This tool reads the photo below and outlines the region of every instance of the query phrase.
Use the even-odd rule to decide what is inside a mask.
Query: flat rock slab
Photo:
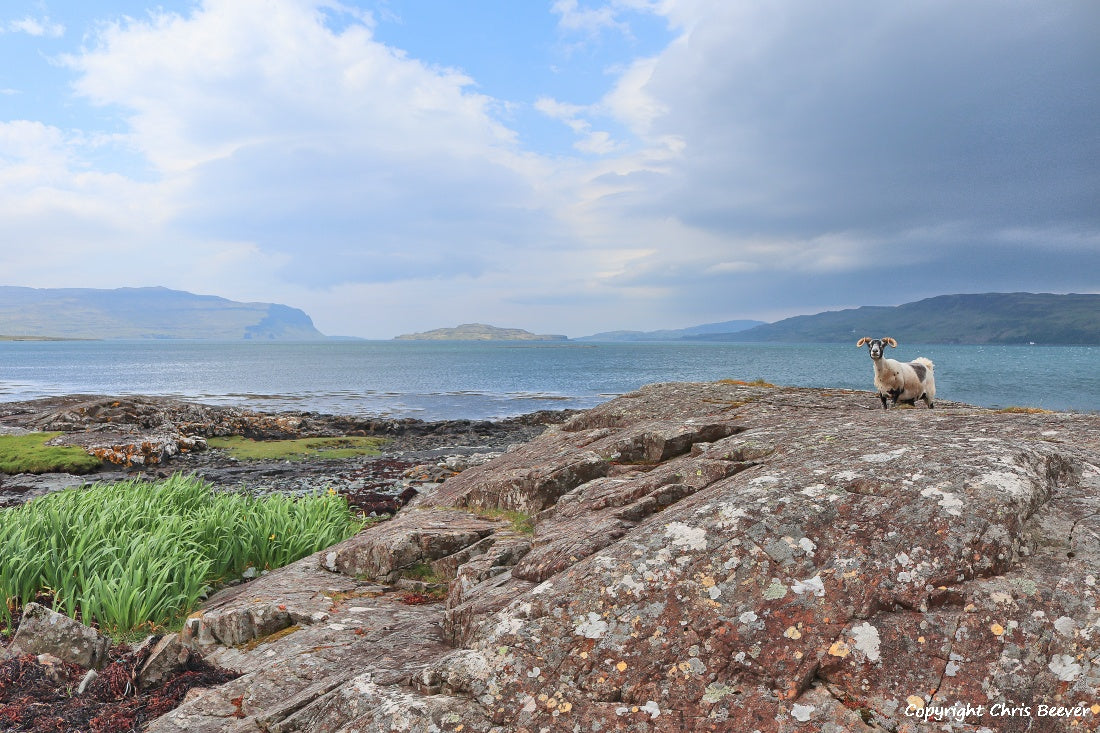
[[[352,593],[382,592],[382,587],[357,582],[354,578],[320,569],[321,553],[317,553],[248,583],[226,589],[216,594],[205,603],[202,610],[188,618],[184,628],[185,640],[202,648],[217,644],[230,647],[246,644],[258,638],[266,637],[294,625],[323,623],[329,620],[335,600]]]
[[[465,511],[439,508],[412,509],[401,512],[395,519],[369,528],[321,553],[323,567],[348,575],[386,582],[395,582],[403,572],[461,552],[506,525],[502,522],[482,518]]]
[[[326,619],[292,625],[242,646],[206,648],[205,658],[216,665],[246,673],[231,683],[199,694],[151,724],[147,731],[158,733],[176,732],[337,730],[328,724],[336,718],[345,722],[374,706],[373,700],[411,694],[405,686],[429,662],[450,650],[441,640],[442,605],[406,606],[393,596],[379,596],[375,586],[365,585],[328,600]],[[479,709],[464,698],[454,701],[453,708],[469,708],[473,717],[484,719]]]
[[[214,661],[250,674],[193,700],[154,730],[327,731],[806,731],[1088,731],[1100,729],[1100,415],[1003,413],[940,402],[937,409],[881,409],[874,393],[714,384],[654,384],[575,417],[522,447],[451,478],[390,521],[265,579],[207,611],[211,639],[217,614],[266,617],[283,606],[290,622],[280,633],[240,647],[210,646]],[[446,605],[404,607],[360,577],[391,579],[411,562],[428,562],[453,579]],[[493,508],[532,513],[534,535],[518,535],[509,525],[472,516]],[[970,704],[960,720],[923,722],[930,709]],[[297,592],[278,590],[283,573]],[[442,539],[428,552],[425,537]]]

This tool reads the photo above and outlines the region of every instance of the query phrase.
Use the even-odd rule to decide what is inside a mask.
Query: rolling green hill
[[[891,336],[904,343],[1012,344],[1077,344],[1100,345],[1100,294],[987,293],[940,296],[892,307],[872,306],[794,317],[736,333],[701,336],[696,338],[710,340],[748,342],[832,342],[855,341],[864,336],[876,337]]]
[[[314,326],[309,316],[299,309],[272,303],[246,303],[158,287],[113,289],[46,289],[0,286],[0,336],[10,338],[110,339],[190,339],[309,340],[326,338]]]

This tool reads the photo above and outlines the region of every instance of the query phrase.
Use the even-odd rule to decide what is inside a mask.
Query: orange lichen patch
[[[1005,631],[1004,627],[998,623],[993,623],[990,627],[991,632],[996,636],[1000,636],[1004,635]]]
[[[135,464],[148,466],[157,465],[161,462],[161,447],[145,440],[140,444],[131,444],[95,447],[89,448],[88,452],[100,460],[127,467],[131,467]]]

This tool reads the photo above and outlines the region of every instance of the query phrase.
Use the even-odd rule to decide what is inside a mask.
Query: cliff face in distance
[[[246,303],[158,287],[105,290],[95,289],[41,289],[0,286],[0,335],[11,337],[40,337],[86,339],[140,339],[309,340],[326,338],[314,326],[309,316],[299,309],[273,303]]]
[[[501,328],[485,324],[462,324],[454,328],[441,328],[425,332],[399,335],[394,340],[451,340],[474,341],[562,341],[568,338],[563,335],[538,335],[522,329]]]
[[[950,730],[1094,731],[1100,728],[1100,469],[1100,415],[995,412],[943,401],[934,409],[881,409],[871,392],[770,387],[725,383],[651,385],[580,414],[488,463],[467,469],[422,495],[392,518],[313,556],[213,597],[183,632],[215,662],[246,673],[237,680],[196,694],[148,727],[150,733],[202,733],[228,730],[582,732],[768,731],[794,733],[946,730],[948,726],[916,717],[931,707],[971,706]],[[403,605],[400,592],[421,588],[428,566],[436,580],[450,581],[445,603]],[[501,517],[507,510],[528,515],[532,533]],[[1027,707],[1011,719],[993,711]]]

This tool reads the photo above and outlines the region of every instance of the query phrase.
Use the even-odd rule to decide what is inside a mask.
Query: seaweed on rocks
[[[160,684],[148,689],[138,689],[133,680],[148,654],[121,646],[113,650],[107,665],[95,676],[79,665],[62,662],[43,655],[23,654],[0,662],[0,731],[44,733],[124,733],[140,730],[145,724],[177,707],[191,689],[216,686],[237,678],[239,674],[216,668],[195,654],[180,671]]]

